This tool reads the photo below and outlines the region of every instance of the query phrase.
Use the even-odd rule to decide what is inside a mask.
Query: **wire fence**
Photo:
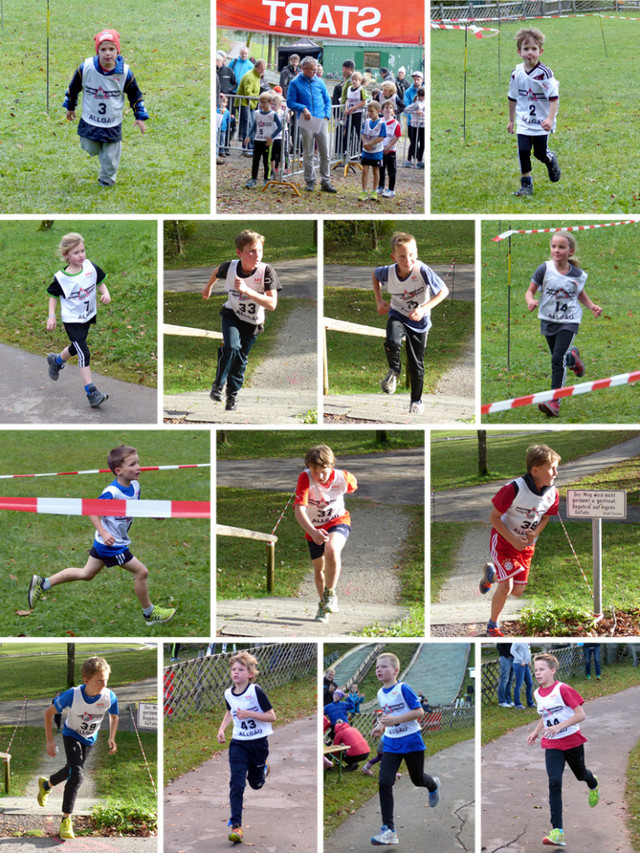
[[[548,651],[555,655],[560,663],[558,672],[560,680],[569,680],[574,676],[585,672],[585,665],[583,647],[576,644],[569,644],[559,647],[552,645],[531,645],[532,656],[539,652]],[[631,659],[636,667],[640,661],[640,643],[600,643],[601,661],[602,666],[617,664]],[[500,676],[499,656],[496,649],[494,660],[483,660],[481,667],[481,700],[483,704],[495,704],[497,700],[497,693]],[[531,670],[533,675],[533,664]]]
[[[229,670],[231,657],[236,653],[232,652],[210,655],[172,664],[164,669],[163,678],[164,704],[164,715],[170,720],[220,708],[224,691],[230,685]],[[285,643],[281,644],[259,644],[247,650],[258,659],[259,675],[257,679],[261,687],[268,693],[270,689],[286,684],[295,679],[310,678],[315,686],[317,672],[316,643]]]
[[[630,9],[640,8],[640,2],[617,2],[617,0],[514,0],[514,2],[491,2],[481,5],[471,2],[465,4],[453,5],[432,0],[431,7],[431,21],[448,21],[465,20],[469,21],[530,19],[563,15],[578,15],[611,12],[624,12]]]

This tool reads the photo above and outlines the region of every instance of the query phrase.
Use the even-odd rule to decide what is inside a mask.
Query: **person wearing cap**
[[[149,117],[144,104],[143,95],[129,66],[120,54],[120,35],[115,29],[104,29],[94,37],[96,55],[86,59],[76,70],[66,91],[63,103],[68,121],[74,121],[78,96],[82,90],[82,111],[77,132],[80,137],[80,146],[91,156],[98,156],[100,165],[98,183],[107,188],[114,184],[121,156],[124,98],[126,94],[134,114],[134,123],[144,135],[146,121]]]
[[[384,66],[380,71],[382,82],[386,82],[395,83],[395,79],[388,69]]]
[[[406,108],[413,103],[417,96],[418,91],[423,85],[423,73],[417,70],[411,73],[413,84],[404,92],[404,102]],[[409,155],[403,165],[408,168],[414,165],[414,156],[416,152],[418,140],[418,127],[414,125],[413,121],[409,120],[409,115],[407,112],[408,130],[408,135],[410,142]]]
[[[403,98],[405,92],[409,86],[409,82],[406,77],[406,70],[404,66],[402,66],[397,70],[396,77],[396,87],[398,91],[399,96]]]

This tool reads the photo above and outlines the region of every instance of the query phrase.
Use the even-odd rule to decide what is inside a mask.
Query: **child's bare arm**
[[[108,289],[105,283],[101,283],[98,288],[101,293],[101,302],[106,305],[110,303],[111,297]]]
[[[542,128],[546,131],[551,131],[556,116],[558,111],[559,103],[559,98],[554,99],[549,101],[549,113],[548,117],[542,120],[540,124]]]
[[[492,506],[490,517],[490,524],[496,531],[518,551],[524,550],[530,544],[526,535],[519,536],[511,532],[501,520],[501,512]]]
[[[424,715],[422,708],[412,709],[402,714],[382,714],[379,719],[379,722],[384,726],[390,726],[419,719]]]
[[[597,319],[601,315],[603,310],[601,306],[595,304],[586,293],[587,292],[583,290],[578,297],[578,301],[594,314]]]
[[[146,128],[145,121],[142,119],[136,119],[134,122],[134,127],[136,124],[139,128],[142,135],[144,135]]]
[[[264,294],[249,287],[244,280],[237,276],[236,277],[234,285],[236,291],[247,296],[254,301],[268,310],[272,311],[276,308],[278,299],[277,290],[268,290]]]
[[[212,288],[218,277],[219,265],[213,271],[206,286],[203,288],[202,295],[204,299],[208,299],[210,296]]]
[[[102,524],[100,517],[91,515],[89,518],[99,534],[103,541],[106,546],[112,546],[115,542],[115,538],[112,534],[108,533]]]
[[[549,737],[553,737],[558,734],[564,729],[582,722],[586,717],[583,707],[580,705],[573,709],[574,713],[571,717],[558,723],[554,726],[546,727],[544,731],[544,736]]]
[[[115,740],[119,722],[119,716],[115,714],[109,714],[109,737],[108,739],[109,751],[113,755],[117,750],[116,740]]]
[[[49,296],[49,300],[48,317],[46,327],[47,331],[51,331],[55,330],[57,323],[56,314],[57,298]]]
[[[509,99],[508,103],[509,107],[509,120],[507,128],[509,134],[513,134],[514,130],[516,110],[516,101]]]
[[[389,303],[382,298],[382,289],[381,282],[377,279],[374,271],[372,275],[373,290],[378,313],[382,315],[388,314],[390,307]]]
[[[529,311],[535,310],[538,306],[539,302],[535,299],[535,295],[538,288],[538,286],[532,279],[525,294],[525,299]]]
[[[265,722],[274,722],[276,719],[276,715],[275,710],[272,708],[267,711],[251,711],[244,709],[239,709],[237,712],[237,718],[242,720],[251,718]]]
[[[225,743],[225,730],[232,720],[232,716],[231,711],[227,710],[220,725],[217,735],[217,739],[220,744]]]
[[[533,731],[528,735],[527,740],[527,745],[532,745],[537,738],[543,726],[543,721],[541,718],[536,725]]]
[[[417,321],[423,318],[426,314],[426,313],[434,308],[444,300],[450,292],[445,284],[442,289],[430,300],[419,306],[408,315],[410,319]]]
[[[44,716],[44,721],[46,744],[46,753],[51,756],[56,756],[56,747],[53,735],[52,722],[53,718],[57,712],[55,707],[52,703],[46,710]]]
[[[314,527],[308,517],[307,510],[305,506],[299,504],[294,507],[294,513],[296,520],[303,529],[313,540],[318,545],[320,545],[327,541],[329,537],[325,531]]]

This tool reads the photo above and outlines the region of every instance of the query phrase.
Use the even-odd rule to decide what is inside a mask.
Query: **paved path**
[[[155,853],[158,849],[158,837],[141,838],[137,837],[77,837],[71,842],[74,853]],[[55,837],[45,838],[2,838],[3,853],[32,853],[41,850],[59,851],[62,845],[66,843]]]
[[[273,264],[282,285],[282,289],[279,293],[279,298],[295,297],[318,301],[318,271],[316,258],[274,262]],[[164,270],[164,291],[175,292],[200,293],[208,281],[214,267],[210,267],[181,270]],[[224,292],[224,284],[218,281],[211,292],[220,294]]]
[[[66,365],[57,382],[51,381],[48,376],[46,358],[11,346],[0,344],[0,360],[3,366],[0,372],[0,424],[84,424],[100,427],[113,424],[157,424],[157,391],[152,388],[124,382],[93,372],[94,383],[102,391],[110,396],[98,409],[91,408],[87,401],[77,366],[70,363]]]
[[[474,741],[465,741],[429,757],[429,740],[426,736],[427,747],[425,769],[430,775],[440,776],[442,788],[441,801],[435,809],[428,808],[426,790],[412,785],[405,767],[401,767],[402,777],[394,786],[396,831],[399,837],[399,849],[413,853],[426,850],[448,853],[474,850]],[[371,849],[370,837],[378,832],[381,824],[377,791],[371,799],[346,820],[324,841],[324,853],[362,853]],[[374,769],[372,793],[377,789],[377,773]],[[326,784],[337,784],[333,777]]]
[[[362,267],[343,265],[325,264],[323,272],[324,286],[345,287],[372,290],[372,278],[373,266]],[[446,282],[450,292],[451,298],[458,300],[473,301],[475,297],[475,266],[471,264],[460,264],[455,266],[455,272],[449,275]],[[438,265],[428,264],[443,279],[449,271],[449,265]]]
[[[625,771],[630,750],[637,744],[638,726],[630,724],[630,709],[636,709],[640,701],[640,685],[621,692],[585,702],[586,721],[580,726],[588,741],[585,745],[586,766],[599,778],[601,797],[598,807],[590,808],[587,802],[586,784],[576,781],[569,769],[565,770],[563,784],[564,826],[568,851],[609,851],[617,853],[634,853],[625,823],[628,817],[625,807]],[[530,747],[526,744],[527,733],[534,728],[532,724],[514,729],[482,749],[482,849],[488,853],[539,853],[542,849],[541,840],[550,829],[548,802],[548,780],[544,764],[544,752],[538,743]]]
[[[363,422],[412,425],[418,427],[433,424],[473,423],[475,414],[474,399],[447,395],[423,395],[422,399],[425,406],[425,412],[421,415],[409,414],[410,397],[408,392],[397,392],[393,395],[380,394],[337,395],[327,394],[323,399],[323,411],[325,416],[329,415]]]
[[[270,774],[263,788],[255,791],[247,786],[244,798],[243,826],[245,834],[245,846],[260,853],[315,853],[317,833],[316,798],[317,721],[315,715],[275,728],[269,739]],[[227,751],[217,753],[198,768],[187,773],[166,787],[164,797],[164,846],[166,853],[227,853],[234,846],[227,840],[229,811],[229,768]]]

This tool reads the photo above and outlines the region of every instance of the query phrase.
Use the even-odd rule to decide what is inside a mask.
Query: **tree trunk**
[[[487,430],[477,430],[478,442],[478,458],[479,472],[480,476],[485,477],[489,474],[487,454]]]
[[[376,430],[376,439],[378,442],[385,443],[388,441],[388,435],[386,430]]]
[[[180,222],[177,220],[172,220],[172,234],[175,250],[178,255],[183,255],[184,253],[183,235],[182,234]]]
[[[46,231],[51,230],[54,224],[54,220],[42,220],[36,231],[42,232]]]
[[[75,643],[67,643],[67,688],[73,687],[75,683]]]

